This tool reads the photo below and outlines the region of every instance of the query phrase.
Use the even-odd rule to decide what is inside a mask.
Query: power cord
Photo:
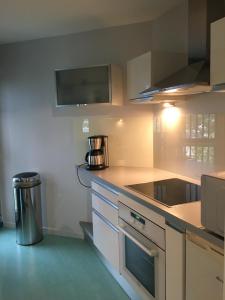
[[[77,172],[77,177],[80,184],[86,188],[91,189],[91,186],[89,186],[83,183],[80,178],[79,174],[79,170],[81,167],[87,165],[84,163],[76,166],[77,171],[76,174]]]

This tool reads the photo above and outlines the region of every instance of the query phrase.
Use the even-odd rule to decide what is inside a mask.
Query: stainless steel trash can
[[[35,172],[26,172],[24,173],[20,173],[13,176],[13,186],[14,190],[15,210],[16,232],[16,240],[17,244],[22,245],[29,245],[34,244],[40,242],[43,238],[42,228],[41,207],[41,195],[40,190],[41,184],[40,175]]]

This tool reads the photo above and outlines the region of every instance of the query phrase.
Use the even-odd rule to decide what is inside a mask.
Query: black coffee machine
[[[107,168],[109,166],[108,147],[108,137],[103,135],[95,135],[97,136],[92,136],[88,137],[88,140],[89,150],[86,154],[86,155],[85,159],[87,163],[87,167],[86,168],[90,170],[99,170]]]

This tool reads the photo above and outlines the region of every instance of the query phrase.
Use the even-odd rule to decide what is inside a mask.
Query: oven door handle
[[[146,253],[151,257],[155,257],[158,256],[158,251],[154,249],[149,249],[143,245],[129,233],[125,230],[126,226],[120,225],[119,227],[119,231],[121,232],[131,240]]]

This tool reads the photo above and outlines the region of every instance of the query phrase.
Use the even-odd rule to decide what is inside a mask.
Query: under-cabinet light
[[[164,108],[162,114],[162,120],[167,129],[171,129],[175,128],[179,121],[180,117],[180,110],[176,107],[173,105],[171,105]]]
[[[163,106],[164,108],[175,107],[175,103],[165,102],[167,103],[163,103]]]

